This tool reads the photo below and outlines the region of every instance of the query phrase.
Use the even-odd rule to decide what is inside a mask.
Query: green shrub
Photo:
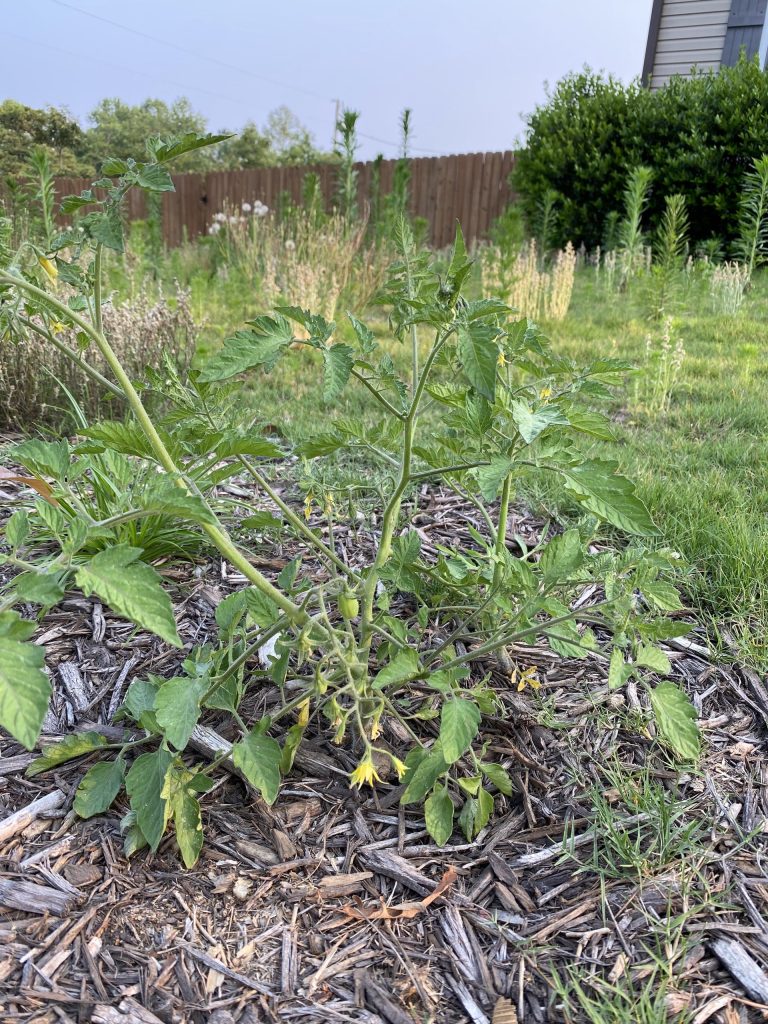
[[[568,240],[591,247],[606,243],[605,233],[620,210],[628,173],[633,166],[646,165],[653,169],[653,184],[648,207],[648,220],[654,227],[660,223],[666,195],[679,192],[686,200],[692,241],[700,241],[715,235],[731,242],[738,237],[737,211],[746,173],[753,169],[753,161],[768,151],[768,76],[755,61],[741,60],[733,67],[672,80],[669,85],[653,93],[641,87],[638,79],[627,85],[588,69],[567,75],[528,119],[525,149],[519,154],[513,178],[529,228],[534,230],[545,195],[553,189],[559,196],[555,244],[562,245]]]

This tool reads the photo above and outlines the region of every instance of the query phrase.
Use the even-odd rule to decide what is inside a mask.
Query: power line
[[[276,80],[230,63],[208,54],[201,53],[178,44],[113,20],[102,15],[86,10],[64,0],[50,0],[57,6],[65,8],[148,40],[194,57],[200,60],[205,60],[236,72],[281,88],[296,91],[328,104],[335,104],[337,100],[326,97],[297,85]],[[358,131],[358,135],[362,138],[395,148],[400,149],[401,144]],[[434,155],[440,155],[435,151],[411,146],[414,151]],[[211,93],[209,94],[221,96],[221,94]],[[202,89],[197,91],[211,91]]]

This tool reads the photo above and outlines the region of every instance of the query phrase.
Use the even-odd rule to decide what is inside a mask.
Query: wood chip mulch
[[[33,756],[0,736],[0,1020],[108,1024],[306,1022],[529,1024],[587,1018],[565,1015],[551,979],[578,964],[588,993],[591,981],[641,989],[656,956],[673,966],[666,1002],[670,1020],[735,1024],[768,1019],[768,695],[764,682],[750,669],[713,663],[700,631],[667,645],[674,675],[696,702],[707,751],[696,772],[677,773],[642,726],[643,695],[609,692],[605,658],[568,661],[542,647],[509,649],[517,667],[537,667],[542,689],[520,693],[494,662],[486,665],[506,711],[488,725],[489,759],[504,762],[516,784],[512,798],[500,798],[492,821],[473,844],[456,833],[444,849],[432,844],[416,809],[399,807],[396,779],[359,794],[347,786],[355,754],[328,742],[320,731],[308,737],[274,807],[268,807],[235,776],[219,770],[215,788],[203,798],[206,844],[197,868],[184,872],[171,835],[155,854],[124,858],[119,827],[124,802],[102,817],[81,822],[70,807],[84,764],[67,765],[30,781],[23,772]],[[48,737],[109,723],[131,678],[149,672],[172,675],[181,655],[115,618],[96,601],[73,596],[45,618],[40,629],[56,694],[44,729]],[[656,782],[686,808],[671,830],[696,829],[691,855],[655,860],[651,834],[645,870],[598,871],[608,865],[590,791],[597,790],[631,837],[644,820],[611,784],[611,764]],[[213,639],[212,612],[218,601],[242,581],[217,560],[163,570],[175,596],[180,631],[188,646]],[[468,543],[473,514],[445,494],[424,491],[419,523],[424,545]],[[510,525],[510,533],[533,541],[547,525],[521,512]],[[275,575],[293,552],[272,544],[260,564]],[[248,696],[247,716],[261,716],[275,698],[265,688]],[[347,554],[365,564],[365,543],[350,537]],[[395,750],[403,738],[391,730],[385,736]]]

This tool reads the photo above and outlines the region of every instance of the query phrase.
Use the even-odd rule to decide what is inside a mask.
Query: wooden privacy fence
[[[439,248],[451,243],[458,219],[468,242],[486,237],[490,227],[514,197],[508,181],[514,162],[512,151],[411,159],[410,213],[429,222],[429,244]],[[214,215],[226,206],[259,200],[274,209],[283,193],[299,203],[306,174],[317,173],[327,207],[332,205],[338,169],[333,164],[312,166],[254,168],[235,171],[213,171],[206,174],[179,174],[173,176],[176,192],[163,194],[163,232],[166,245],[173,246],[207,232]],[[370,202],[375,163],[356,163],[360,204]],[[87,178],[60,178],[56,180],[56,198],[79,193],[91,185]],[[145,218],[147,213],[143,193],[133,190],[127,196],[127,213],[130,220]],[[379,194],[384,197],[391,191],[396,160],[379,162],[380,183]]]

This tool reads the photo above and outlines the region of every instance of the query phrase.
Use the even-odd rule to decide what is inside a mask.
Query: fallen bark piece
[[[412,1018],[391,1001],[384,989],[373,981],[366,971],[356,972],[356,984],[362,991],[365,1004],[389,1024],[413,1024]]]
[[[369,871],[325,876],[317,882],[318,895],[322,898],[332,898],[350,895],[362,888],[365,881],[373,877],[373,873]]]
[[[64,802],[65,794],[58,789],[34,801],[0,821],[0,843],[4,842],[26,828],[39,817],[44,816],[47,812],[58,809]]]
[[[742,945],[734,940],[721,938],[712,942],[711,947],[716,955],[731,974],[743,987],[751,997],[764,1003],[768,1003],[768,976]]]
[[[178,939],[176,944],[191,956],[210,968],[248,988],[268,996],[275,995],[268,987],[252,979],[233,970],[220,960],[199,949],[182,939]]]
[[[457,878],[457,874],[454,868],[450,867],[445,873],[435,889],[420,901],[403,903],[393,906],[382,905],[379,909],[367,908],[360,906],[342,908],[342,912],[353,919],[361,921],[408,919],[414,918],[425,910],[450,887]]]
[[[0,906],[42,915],[48,913],[61,917],[65,915],[76,901],[75,895],[61,892],[51,887],[38,885],[23,881],[4,880],[0,878]]]
[[[126,997],[120,1001],[117,1007],[97,1003],[93,1010],[92,1021],[96,1024],[163,1024],[162,1020],[131,997]]]

